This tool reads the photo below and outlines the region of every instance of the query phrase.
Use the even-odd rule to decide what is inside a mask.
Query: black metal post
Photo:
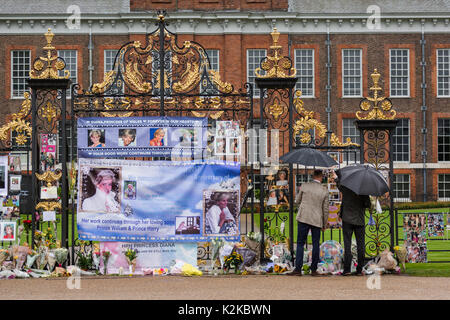
[[[61,218],[62,225],[61,230],[61,247],[68,248],[68,188],[67,162],[67,148],[66,125],[66,89],[62,89],[61,100],[61,124],[62,128],[61,132],[63,145],[62,148],[62,159],[59,160],[62,162],[62,184],[61,191],[62,189],[61,199],[62,203]]]
[[[258,158],[260,173],[260,195],[259,199],[260,217],[260,226],[261,238],[260,249],[261,247],[260,256],[260,261],[264,260],[264,243],[265,239],[264,234],[264,188],[263,167],[261,156],[261,146],[260,144],[259,160]],[[264,89],[260,87],[260,131],[257,138],[261,139],[261,130],[266,130],[265,126],[263,114],[264,112],[263,108],[264,102]]]
[[[293,164],[289,162],[289,173],[290,171],[289,180],[289,189],[291,193],[289,199],[289,248],[290,252],[293,252],[294,230],[294,200],[296,196],[294,186],[294,175]],[[293,126],[293,89],[289,87],[289,147],[290,152],[293,148],[293,141],[294,137]],[[294,256],[292,253],[292,259]]]
[[[164,82],[164,76],[165,76],[164,72],[165,68],[164,66],[165,62],[164,63],[165,58],[164,41],[165,36],[164,31],[164,19],[160,19],[159,22],[159,41],[160,49],[159,47],[160,65],[160,116],[164,116],[165,115],[164,106],[164,97],[165,93]]]
[[[36,174],[38,172],[39,162],[38,143],[37,120],[37,108],[36,104],[37,98],[37,94],[36,89],[32,89],[31,92],[32,99],[31,100],[32,129],[32,158],[31,156],[32,166],[31,187],[32,207],[31,218],[32,222],[31,248],[34,249],[34,240],[36,217],[35,210],[38,199],[38,184]]]

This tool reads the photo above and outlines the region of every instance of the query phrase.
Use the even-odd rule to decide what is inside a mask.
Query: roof
[[[126,13],[130,12],[130,0],[103,0],[99,1],[87,0],[41,0],[37,1],[23,0],[2,0],[2,4],[0,7],[0,14],[15,14],[19,13],[26,14],[35,14],[46,13],[44,14],[59,13],[70,14],[79,11],[81,14],[86,13]]]

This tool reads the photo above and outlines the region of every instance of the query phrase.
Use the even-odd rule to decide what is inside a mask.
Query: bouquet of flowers
[[[211,264],[211,268],[215,268],[214,267],[216,263],[218,257],[219,259],[219,254],[220,248],[224,245],[224,241],[223,240],[216,237],[217,238],[212,239],[211,242],[211,251],[212,255]]]
[[[130,273],[132,273],[135,271],[137,255],[137,250],[129,248],[124,253],[130,268]]]
[[[32,267],[36,260],[39,256],[34,250],[29,250],[26,261],[26,266],[29,270]]]
[[[49,250],[50,251],[47,251],[48,272],[52,272],[54,267],[56,263],[56,259],[55,254],[53,250]]]
[[[54,250],[55,257],[59,267],[62,267],[62,264],[66,261],[68,253],[68,250],[65,248],[58,248]]]
[[[107,267],[108,261],[111,255],[111,252],[109,251],[103,251],[101,254],[102,256],[104,271],[105,276],[107,273]]]
[[[224,270],[228,270],[227,271],[231,268],[233,268],[235,269],[235,273],[238,273],[239,267],[242,262],[243,262],[243,258],[241,254],[240,254],[235,251],[234,250],[231,254],[225,257],[224,266]]]
[[[36,264],[38,269],[43,270],[47,263],[47,256],[48,248],[44,246],[40,246],[39,249],[39,256],[36,260]]]
[[[5,261],[9,258],[9,254],[10,255],[8,250],[4,249],[0,249],[0,266],[2,265],[4,261]]]
[[[95,251],[93,254],[93,259],[94,265],[97,270],[99,269],[100,261],[101,254],[100,251]]]
[[[28,253],[29,251],[29,247],[27,246],[19,246],[17,249],[17,250],[16,269],[18,270],[22,269],[23,266],[27,258]]]
[[[27,236],[29,233],[32,229],[32,220],[23,220],[22,222],[25,229]]]

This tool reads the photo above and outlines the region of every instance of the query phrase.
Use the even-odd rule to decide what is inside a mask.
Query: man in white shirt
[[[120,205],[115,199],[116,193],[112,191],[112,186],[115,179],[115,175],[110,169],[106,169],[99,172],[95,180],[96,189],[96,193],[91,197],[87,198],[83,201],[82,208],[83,211],[90,211],[112,213],[120,213]]]

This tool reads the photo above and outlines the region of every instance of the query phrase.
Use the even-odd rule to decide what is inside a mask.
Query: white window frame
[[[393,152],[393,161],[397,163],[408,163],[410,162],[411,152],[411,136],[410,119],[408,118],[401,118],[398,120],[407,120],[408,128],[408,136],[407,134],[408,140],[408,160],[395,160],[394,149]],[[399,126],[397,126],[393,134],[394,138],[396,135],[396,131]],[[402,137],[404,137],[403,134]],[[403,153],[402,151],[401,153]]]
[[[265,49],[258,49],[254,48],[256,49],[247,49],[246,53],[247,59],[247,82],[252,84],[253,86],[253,97],[255,98],[259,98],[260,96],[260,89],[258,88],[257,87],[255,79],[256,78],[255,71],[256,68],[260,67],[260,63],[262,59],[262,58],[267,57],[267,50]],[[250,52],[252,52],[256,51],[256,50],[264,52],[264,56],[259,59],[258,61],[252,63],[255,64],[251,70],[250,66]],[[264,74],[262,68],[260,74]],[[257,58],[252,58],[255,59]]]
[[[449,121],[449,126],[448,126],[450,129],[450,119],[448,118],[438,118],[437,121],[437,137],[438,141],[437,146],[437,159],[438,163],[449,163],[450,161],[450,134],[448,135],[440,135],[439,133],[440,129],[439,131],[440,125],[439,127],[440,120],[447,120],[448,123]],[[439,149],[439,145],[440,147],[439,140],[440,137],[448,138],[449,142],[447,145],[449,150],[447,153],[449,154],[449,160],[439,160],[439,154],[440,156]],[[444,154],[444,159],[445,157],[445,152]]]
[[[449,98],[450,96],[450,48],[438,48],[440,49],[436,49],[436,96],[439,98]],[[441,69],[448,74],[446,75],[448,76],[441,76],[439,75],[440,71],[439,52],[444,52],[442,51],[447,51],[447,62],[445,62],[448,66],[447,70]],[[446,77],[447,79],[447,89],[448,93],[446,94],[439,94],[440,78],[444,78]]]
[[[450,197],[440,197],[439,194],[441,189],[439,188],[440,184],[441,183],[446,183],[446,181],[441,182],[441,181],[440,180],[441,176],[448,176],[448,182],[450,185],[450,174],[438,174],[438,179],[437,188],[438,194],[437,193],[438,198],[438,201],[450,201]],[[446,192],[447,190],[446,191],[445,187],[443,191]],[[450,190],[448,191],[449,193],[450,191]]]
[[[410,96],[410,49],[397,48],[395,49],[390,49],[389,52],[389,57],[390,65],[389,63],[390,77],[390,97],[397,98],[409,98]],[[393,91],[393,78],[402,78],[405,76],[393,76],[393,72],[392,53],[394,51],[406,51],[407,53],[407,60],[406,65],[407,63],[407,70],[406,74],[407,82],[406,80],[407,86],[407,94],[405,95],[397,95],[399,94],[393,95],[392,93],[395,89]],[[401,65],[404,62],[400,62]],[[403,54],[402,57],[403,59]]]
[[[357,119],[353,118],[343,118],[342,121],[342,141],[344,141],[349,137],[351,138],[352,142],[354,142],[360,144],[360,137],[358,129],[357,129],[355,124],[353,122]],[[353,157],[352,156],[354,155],[356,159],[354,161],[350,159],[348,160],[348,164],[356,163],[360,163],[360,151],[353,151],[349,153],[345,152],[343,152],[342,158],[342,162],[345,166],[347,163],[347,156]],[[357,134],[358,135],[345,135],[344,133],[346,128],[348,128],[349,127],[345,126],[346,121],[350,121],[353,125]]]
[[[341,50],[342,68],[342,75],[341,79],[342,83],[342,97],[345,98],[358,98],[362,97],[363,93],[363,71],[362,60],[363,58],[362,53],[362,49],[354,48],[345,48]],[[359,71],[360,75],[359,76],[360,81],[359,91],[360,91],[359,95],[355,94],[356,95],[346,95],[345,90],[346,77],[356,77],[354,78],[358,77],[354,75],[352,76],[345,76],[345,69],[346,63],[344,62],[345,56],[344,52],[348,52],[346,51],[359,51],[360,55],[359,56],[360,59],[359,64]]]
[[[300,48],[294,50],[294,55],[295,67],[297,71],[297,76],[299,80],[296,85],[296,90],[301,90],[302,92],[302,98],[314,98],[315,96],[315,50],[312,48]],[[312,71],[312,93],[310,94],[305,94],[305,93],[301,86],[302,82],[301,81],[302,77],[308,77],[310,76],[301,75],[302,69],[300,66],[301,64],[297,59],[298,56],[300,52],[305,52],[307,51],[311,51],[312,53],[311,69]]]
[[[78,50],[74,49],[62,49],[57,51],[58,58],[59,57],[60,57],[64,59],[65,63],[66,64],[65,69],[58,72],[60,76],[64,76],[64,70],[66,70],[70,71],[70,78],[72,82],[72,84],[78,83]],[[61,53],[66,52],[70,52],[75,52],[75,69],[73,70],[70,66],[70,62],[67,61],[66,57]],[[70,89],[66,91],[67,93],[67,99],[71,99],[71,91]],[[74,71],[75,70],[75,78],[74,75]]]
[[[206,52],[209,59],[210,65],[210,70],[213,70],[217,72],[220,72],[220,50],[218,49],[205,49]],[[203,84],[201,82],[200,84],[200,91],[203,92],[204,88]],[[216,94],[213,92],[209,92],[209,94]],[[219,93],[218,91],[215,93]],[[216,59],[217,61],[217,62],[215,61]]]
[[[23,95],[27,90],[26,81],[25,79],[29,79],[29,73],[31,70],[31,63],[32,65],[31,56],[31,50],[11,50],[10,52],[11,64],[10,82],[10,86],[11,94],[10,92],[11,99],[24,99]],[[28,71],[25,70],[25,75],[20,77],[15,77],[13,76],[15,71],[14,66],[14,52],[28,52],[29,57],[28,55],[29,62]],[[15,94],[14,87],[14,79],[24,79],[25,85],[23,92],[22,93],[19,89],[19,94]]]
[[[394,202],[411,202],[411,178],[410,174],[394,174],[394,178],[396,176],[407,176],[408,178],[408,193],[409,197],[405,198],[397,198],[395,197],[396,195],[394,194]],[[404,184],[406,183],[405,181],[397,182],[393,181],[393,186],[400,183]],[[394,190],[397,191],[397,189]],[[403,189],[402,190],[403,192]]]
[[[113,70],[114,66],[114,60],[117,55],[117,54],[119,51],[119,49],[105,49],[104,52],[104,74],[105,74],[110,71]],[[111,58],[112,57],[107,57],[107,53],[113,53],[111,52],[115,52],[114,56]],[[108,67],[108,64],[110,59],[112,59],[111,63],[111,68]]]

